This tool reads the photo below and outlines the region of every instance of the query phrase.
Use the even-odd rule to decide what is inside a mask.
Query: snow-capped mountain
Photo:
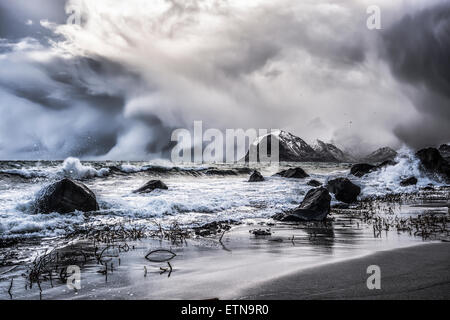
[[[267,144],[268,154],[270,157],[271,153],[271,136],[278,140],[279,144],[279,161],[292,162],[353,162],[354,158],[341,150],[332,144],[327,144],[318,140],[316,146],[312,147],[302,139],[288,132],[282,130],[257,138],[250,147],[250,150],[257,152],[258,160],[260,162],[259,153],[259,149],[261,145]],[[249,153],[248,151],[245,157],[245,161],[249,162]]]
[[[361,160],[364,162],[373,163],[377,163],[382,162],[388,160],[394,160],[397,155],[396,151],[389,147],[384,147],[379,149],[366,156]]]
[[[319,154],[321,158],[326,159],[330,159],[327,161],[332,162],[347,162],[351,163],[356,161],[355,157],[349,154],[344,152],[340,149],[334,145],[330,143],[326,143],[320,140],[317,140],[315,145],[313,147],[315,151]]]
[[[388,147],[381,148],[362,158],[359,158],[343,151],[331,143],[326,143],[318,139],[313,146],[310,145],[302,139],[288,132],[280,130],[257,138],[250,147],[251,152],[256,152],[258,161],[260,161],[259,152],[261,146],[267,145],[267,154],[271,156],[271,136],[278,140],[279,144],[279,161],[286,162],[319,162],[354,163],[358,162],[379,163],[388,160],[393,160],[397,155],[396,151]],[[250,150],[242,160],[249,161]]]
[[[277,131],[267,135],[260,137],[254,141],[250,147],[251,151],[256,151],[258,161],[260,161],[259,150],[261,145],[267,145],[267,153],[270,157],[271,153],[271,137],[278,140],[279,144],[279,161],[293,162],[308,161],[321,161],[318,159],[318,155],[310,145],[300,138],[289,133],[284,131]],[[245,161],[248,163],[250,150],[245,156]]]

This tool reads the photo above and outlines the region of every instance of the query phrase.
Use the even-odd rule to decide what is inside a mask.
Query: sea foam
[[[78,158],[68,157],[63,163],[61,171],[58,173],[64,176],[76,179],[83,179],[97,177],[102,177],[108,175],[110,171],[108,168],[102,168],[98,170],[90,166],[83,165]]]

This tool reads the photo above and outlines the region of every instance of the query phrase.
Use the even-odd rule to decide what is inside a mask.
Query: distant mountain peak
[[[343,151],[332,143],[327,143],[317,139],[312,146],[299,137],[283,130],[279,130],[259,137],[251,144],[250,149],[257,152],[257,158],[259,162],[259,147],[261,143],[267,144],[268,155],[271,156],[271,136],[278,140],[279,144],[279,161],[284,162],[333,162],[342,163],[340,162],[354,163],[359,161],[373,163],[378,163],[387,160],[393,160],[397,155],[396,151],[389,147],[383,147],[371,153],[362,159],[358,159],[354,156],[348,153]],[[249,162],[249,151],[245,157],[245,161]]]
[[[347,153],[343,151],[334,145],[330,143],[326,143],[320,140],[316,140],[316,142],[314,146],[313,147],[316,152],[320,154],[322,158],[327,159],[331,159],[327,161],[334,162],[355,162],[356,160],[354,157]]]
[[[256,152],[259,160],[259,145],[266,142],[269,156],[271,153],[271,143],[267,139],[272,136],[279,141],[279,161],[286,162],[351,162],[355,159],[332,144],[323,142],[318,139],[315,146],[311,146],[301,138],[283,130],[279,130],[257,138],[252,144],[250,148],[254,150],[253,148],[257,148]],[[249,151],[245,157],[245,161],[249,161]]]
[[[363,158],[364,162],[375,163],[382,162],[388,160],[394,160],[397,155],[396,151],[389,147],[382,147],[371,153]]]

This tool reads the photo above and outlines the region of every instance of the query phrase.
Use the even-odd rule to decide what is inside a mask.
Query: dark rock
[[[255,170],[252,174],[249,179],[249,182],[261,182],[265,180],[263,176],[262,177],[261,173]]]
[[[442,157],[448,162],[450,162],[450,145],[446,144],[442,144],[439,148],[439,151]]]
[[[222,233],[222,232],[230,230],[232,225],[240,224],[239,222],[229,219],[231,220],[216,221],[209,223],[203,225],[198,227],[194,227],[193,229],[196,235],[203,236],[203,237],[217,234],[218,233]]]
[[[348,203],[352,203],[356,201],[358,196],[361,192],[361,188],[350,181],[346,178],[338,178],[328,182],[327,187],[328,191],[334,194],[336,199],[343,202]]]
[[[254,171],[250,168],[246,167],[241,167],[239,168],[227,169],[213,168],[202,171],[207,175],[212,175],[231,176],[236,176],[240,174],[248,174],[253,172]]]
[[[330,207],[331,197],[329,193],[326,188],[320,187],[322,188],[311,189],[306,195],[300,206],[293,210],[288,212],[278,214],[272,217],[276,220],[285,221],[291,221],[295,222],[302,221],[321,221],[326,218],[330,211]]]
[[[417,158],[420,160],[421,168],[429,173],[436,174],[443,177],[446,181],[450,181],[450,166],[449,162],[444,159],[436,148],[424,148],[426,149],[419,150],[416,154]]]
[[[350,170],[350,173],[355,176],[360,177],[361,177],[371,172],[373,172],[381,169],[382,168],[389,166],[393,166],[397,164],[395,161],[391,160],[386,160],[377,165],[374,165],[366,163],[362,163],[353,165]]]
[[[249,174],[256,170],[254,170],[248,167],[239,167],[234,169],[237,173],[242,174]]]
[[[210,169],[205,172],[208,175],[221,175],[225,176],[238,175],[238,172],[234,171],[236,170],[227,169],[223,170],[219,169]]]
[[[273,233],[271,233],[270,229],[252,229],[254,230],[249,230],[249,232],[256,236],[269,236]]]
[[[49,213],[53,212],[64,213],[70,213],[76,211],[76,210],[84,212],[97,211],[99,208],[95,195],[88,187],[81,183],[70,179],[63,179],[44,188],[39,193],[35,203],[35,211],[41,213]]]
[[[308,181],[307,185],[309,186],[318,187],[322,185],[322,183],[316,180],[312,180]]]
[[[280,172],[275,175],[277,176],[281,176],[287,178],[305,178],[310,176],[301,168],[299,167],[296,168],[293,168],[286,170]]]
[[[370,164],[364,163],[359,163],[361,164],[356,164],[351,167],[350,172],[351,174],[355,176],[360,177],[364,176],[364,175],[373,171],[376,170],[376,166]]]
[[[160,189],[167,190],[168,188],[166,184],[159,180],[152,180],[148,182],[145,185],[138,189],[132,192],[135,193],[149,193],[156,189]]]
[[[394,166],[398,163],[393,160],[387,160],[382,162],[376,166],[378,169],[383,168],[389,166]]]
[[[416,185],[418,181],[416,177],[412,176],[414,177],[410,177],[401,181],[400,184],[400,185],[404,187],[414,185]]]

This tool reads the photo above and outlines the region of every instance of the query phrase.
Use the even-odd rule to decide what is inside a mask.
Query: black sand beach
[[[450,243],[442,243],[425,244],[411,247],[379,252],[360,258],[329,264],[315,268],[308,269],[294,274],[273,280],[247,290],[239,299],[277,299],[281,300],[330,299],[450,299]],[[365,284],[369,276],[366,272],[368,265],[378,265],[381,269],[381,290],[369,290]]]

